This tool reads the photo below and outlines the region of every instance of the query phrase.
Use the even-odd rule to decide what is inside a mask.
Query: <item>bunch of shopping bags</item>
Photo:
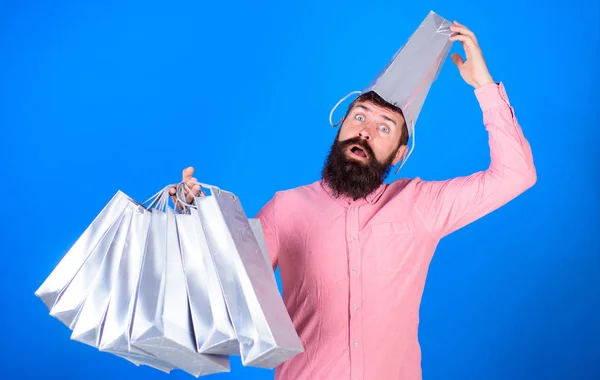
[[[230,371],[230,355],[240,356],[243,366],[273,368],[304,350],[279,293],[268,255],[259,219],[247,219],[238,196],[211,185],[202,184],[210,193],[197,197],[189,204],[185,202],[185,183],[175,184],[177,203],[182,207],[171,207],[169,191],[174,185],[167,186],[143,203],[139,203],[119,190],[77,240],[36,292],[52,315],[71,329],[71,339],[123,358],[137,365],[146,365],[168,373],[175,369],[180,369],[196,377]]]

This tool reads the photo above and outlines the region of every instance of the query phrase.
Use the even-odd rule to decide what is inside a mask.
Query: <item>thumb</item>
[[[194,173],[194,167],[191,166],[186,168],[182,171],[182,181],[184,182],[189,181],[192,177]]]
[[[455,53],[451,55],[451,59],[456,66],[460,69],[464,62],[463,58],[457,53]]]

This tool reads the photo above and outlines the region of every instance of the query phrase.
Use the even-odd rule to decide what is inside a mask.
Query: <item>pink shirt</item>
[[[502,84],[491,84],[475,90],[489,137],[491,163],[488,169],[468,176],[442,181],[424,181],[419,178],[398,180],[389,185],[385,184],[365,199],[357,200],[338,198],[320,181],[294,189],[278,192],[259,213],[273,266],[280,268],[284,302],[305,348],[304,352],[281,364],[276,370],[276,380],[421,380],[421,354],[418,339],[419,308],[430,261],[441,238],[502,206],[532,186],[536,181],[536,173],[530,148],[515,117]]]

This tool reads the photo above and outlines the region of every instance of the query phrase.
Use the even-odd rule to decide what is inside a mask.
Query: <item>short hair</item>
[[[345,118],[347,117],[354,107],[358,102],[368,102],[387,109],[398,114],[402,117],[403,123],[401,127],[401,134],[399,143],[398,147],[408,144],[408,140],[409,138],[407,125],[402,110],[398,107],[385,101],[383,98],[374,91],[370,91],[359,95],[349,106]]]

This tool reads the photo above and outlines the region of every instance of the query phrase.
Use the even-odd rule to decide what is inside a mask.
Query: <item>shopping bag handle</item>
[[[168,185],[163,188],[151,197],[141,204],[147,209],[155,208],[159,210],[163,210],[168,202],[169,191],[174,185]]]
[[[185,193],[184,191],[186,187],[190,191],[192,190],[189,184],[194,185],[200,185],[202,190],[202,187],[210,189],[211,193],[214,195],[219,195],[223,193],[229,194],[235,202],[238,198],[232,193],[228,191],[223,190],[216,186],[195,181],[191,181],[189,182],[181,182],[176,185],[176,197],[177,201],[184,205],[186,207],[190,207],[197,208],[194,204],[187,203],[185,199]]]
[[[195,208],[196,206],[185,201],[185,188],[191,191],[190,185],[200,185],[202,187],[210,189],[212,194],[218,195],[222,193],[230,194],[235,202],[237,198],[233,193],[223,190],[216,186],[199,182],[191,181],[193,182],[181,182],[174,184],[170,184],[166,186],[142,203],[142,206],[148,209],[155,208],[159,210],[164,210],[168,205],[169,200],[171,196],[170,193],[170,189],[174,187],[176,188],[176,194],[175,192],[176,201],[182,204],[186,208],[191,207]]]

